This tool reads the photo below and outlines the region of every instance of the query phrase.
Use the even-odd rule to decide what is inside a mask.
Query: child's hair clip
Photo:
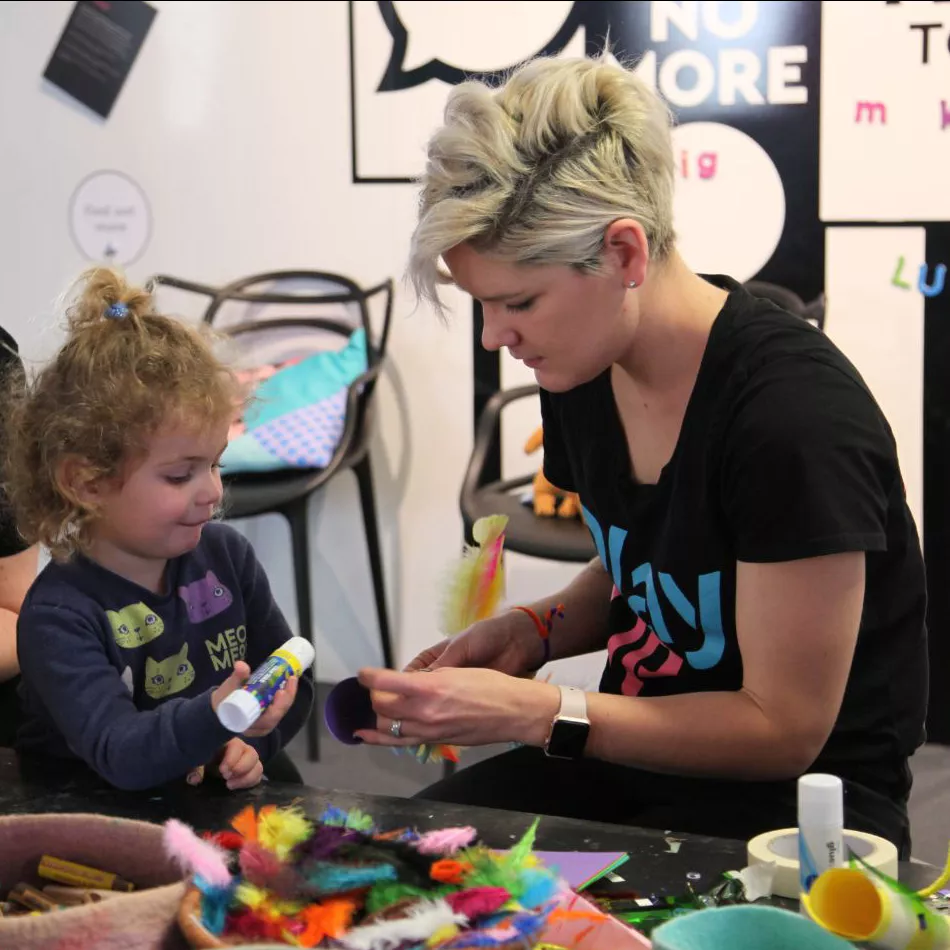
[[[122,319],[128,315],[128,306],[124,303],[118,302],[109,306],[105,311],[105,317],[112,319]]]

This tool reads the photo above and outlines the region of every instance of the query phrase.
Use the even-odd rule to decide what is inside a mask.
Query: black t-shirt
[[[11,680],[0,682],[0,747],[12,746],[18,714],[17,689],[20,677],[16,676]],[[0,327],[0,393],[5,398],[9,386],[16,385],[22,374],[22,364],[19,358],[16,341]],[[27,545],[17,532],[14,520],[5,496],[0,488],[0,558],[12,556],[26,549]],[[5,455],[6,449],[3,428],[0,424],[0,460]]]
[[[811,771],[829,771],[898,801],[909,793],[907,758],[922,741],[928,687],[925,574],[917,531],[907,504],[892,431],[858,372],[826,336],[805,321],[751,295],[728,277],[709,277],[730,294],[712,329],[674,453],[655,486],[634,481],[608,372],[564,394],[542,393],[545,474],[555,485],[579,492],[587,525],[615,586],[610,612],[610,640],[600,691],[645,697],[692,692],[738,690],[743,682],[735,625],[736,562],[776,562],[849,551],[866,551],[866,593],[860,630],[844,700],[832,734]]]

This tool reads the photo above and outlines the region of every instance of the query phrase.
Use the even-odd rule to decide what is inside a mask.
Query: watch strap
[[[558,684],[561,696],[559,710],[556,719],[565,718],[588,721],[586,694],[580,688]]]

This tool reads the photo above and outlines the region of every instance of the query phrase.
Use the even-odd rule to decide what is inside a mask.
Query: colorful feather
[[[547,904],[555,898],[559,891],[558,881],[551,875],[549,871],[540,867],[526,867],[522,869],[520,879],[522,890],[518,901],[525,907],[537,907]]]
[[[477,835],[476,829],[472,827],[458,827],[435,830],[424,834],[415,842],[414,847],[423,854],[440,855],[450,855],[472,844]]]
[[[258,842],[275,853],[282,860],[286,860],[292,850],[308,838],[312,830],[312,824],[298,808],[270,809],[266,807],[261,809],[258,825]]]
[[[491,887],[479,887],[459,891],[446,897],[447,901],[456,912],[462,914],[470,920],[496,913],[511,899],[511,895],[503,888]]]
[[[320,860],[327,859],[339,850],[347,842],[359,840],[359,834],[345,828],[342,824],[323,824],[318,826],[311,838],[300,846],[299,852],[306,857]],[[345,822],[345,812],[342,812],[343,818]]]
[[[304,927],[295,937],[296,944],[303,947],[315,947],[326,938],[336,939],[343,935],[349,926],[357,910],[356,902],[352,899],[341,897],[325,901],[306,908],[300,915]]]
[[[188,826],[176,819],[170,819],[165,823],[163,837],[166,853],[178,862],[181,867],[196,877],[200,877],[213,887],[228,887],[232,880],[226,852],[211,842],[203,840]]]
[[[453,566],[447,583],[440,627],[445,635],[452,636],[461,632],[478,620],[487,618],[494,613],[504,593],[504,575],[502,563],[504,532],[509,518],[503,515],[492,515],[477,520],[473,527],[475,545],[467,546],[458,562]]]
[[[239,859],[242,874],[246,882],[269,891],[277,898],[287,900],[299,899],[307,895],[306,883],[292,865],[281,861],[272,851],[255,842],[248,842],[242,850]]]
[[[246,841],[257,841],[257,835],[258,823],[256,814],[253,806],[249,805],[243,809],[232,819],[231,824],[232,828]]]
[[[461,557],[450,569],[445,586],[440,625],[445,636],[453,636],[463,631],[476,622],[493,616],[504,595],[505,581],[502,559],[508,517],[504,515],[491,515],[479,519],[474,523],[472,533],[475,544],[466,546]],[[449,761],[459,762],[459,747],[445,743],[416,745],[409,750],[422,764]]]
[[[421,901],[410,909],[407,916],[394,920],[386,920],[353,928],[340,938],[341,945],[349,950],[395,950],[406,943],[425,941],[435,933],[447,927],[466,923],[466,919],[460,914],[455,913],[445,900]]]
[[[334,806],[328,806],[321,816],[321,823],[328,826],[345,828],[349,830],[370,834],[375,830],[373,819],[368,815],[359,809],[344,810]]]
[[[369,892],[366,899],[366,911],[371,915],[382,913],[388,908],[409,900],[420,900],[446,897],[455,892],[456,888],[442,885],[434,886],[430,882],[429,886],[417,886],[398,881],[377,883]]]
[[[440,944],[439,950],[480,950],[480,948],[516,948],[533,947],[545,927],[551,908],[546,908],[540,911],[521,912],[508,915],[493,926],[463,931],[454,938]]]
[[[395,880],[397,876],[395,868],[389,864],[381,864],[361,866],[316,863],[308,867],[305,874],[308,883],[318,894],[337,894],[368,887],[380,881]]]
[[[478,844],[474,827],[452,828],[421,834],[408,827],[385,833],[377,830],[370,816],[358,810],[328,809],[322,817],[333,824],[310,820],[298,809],[264,805],[257,813],[247,808],[232,823],[242,842],[239,854],[221,853],[214,843],[172,825],[169,833],[178,851],[193,849],[194,839],[217,856],[218,862],[237,859],[241,870],[223,886],[213,886],[195,871],[194,882],[202,894],[201,915],[206,929],[228,942],[251,943],[261,941],[311,947],[330,945],[344,950],[440,950],[485,947],[525,947],[533,945],[559,887],[556,876],[538,861],[533,851],[537,821],[509,851],[497,851]]]

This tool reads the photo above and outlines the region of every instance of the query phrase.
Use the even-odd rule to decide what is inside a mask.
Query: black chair
[[[820,330],[824,331],[825,315],[825,295],[821,294],[812,301],[806,304],[799,295],[787,288],[764,281],[750,280],[743,285],[754,296],[769,300],[787,311],[812,323]]]
[[[569,562],[588,562],[597,554],[588,529],[580,518],[539,517],[523,499],[533,480],[533,474],[507,479],[490,480],[486,474],[487,462],[498,434],[501,414],[505,407],[518,400],[538,396],[540,388],[533,384],[495,393],[487,402],[477,425],[473,448],[465,474],[460,495],[460,505],[466,541],[472,543],[472,526],[481,517],[493,514],[506,514],[509,520],[505,536],[505,549],[538,558]]]
[[[245,353],[259,354],[275,343],[282,356],[328,348],[312,346],[313,342],[348,338],[357,327],[365,329],[367,345],[367,370],[350,385],[347,394],[344,433],[326,468],[231,475],[225,478],[224,517],[232,519],[277,512],[287,519],[290,529],[300,635],[312,641],[312,618],[307,507],[310,496],[339,472],[350,468],[356,476],[368,549],[384,664],[394,666],[378,530],[374,485],[369,451],[375,387],[385,356],[392,314],[393,286],[391,279],[365,290],[343,275],[315,271],[297,270],[264,273],[246,277],[219,288],[166,275],[154,276],[152,283],[210,298],[202,320],[224,334]],[[316,702],[308,727],[308,757],[312,762],[318,759],[319,713]],[[370,321],[369,300],[384,293],[385,307],[381,330],[375,335]],[[224,308],[239,309],[237,322],[222,318]],[[332,308],[332,316],[318,314]]]

